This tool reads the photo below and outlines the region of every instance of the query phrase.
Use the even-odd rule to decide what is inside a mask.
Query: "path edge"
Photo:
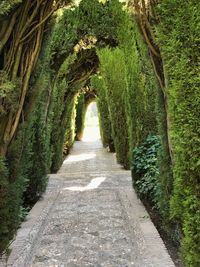
[[[48,175],[48,185],[46,190],[39,201],[37,201],[28,214],[24,222],[20,226],[15,236],[15,238],[11,244],[8,248],[11,252],[7,259],[6,256],[0,259],[0,267],[25,267],[29,266],[34,249],[35,244],[36,244],[38,239],[44,228],[47,217],[53,206],[53,205],[57,198],[64,182],[60,179],[56,179],[55,175]]]
[[[140,229],[140,233],[137,233],[140,240],[141,250],[145,251],[145,249],[149,252],[150,258],[145,260],[148,262],[152,262],[154,267],[176,267],[159,233],[151,219],[149,214],[139,198],[138,198],[134,188],[123,191],[119,191],[119,196],[121,200],[122,205],[124,206],[124,210],[128,219],[131,230],[135,232],[134,227],[134,223],[137,225],[135,229]]]

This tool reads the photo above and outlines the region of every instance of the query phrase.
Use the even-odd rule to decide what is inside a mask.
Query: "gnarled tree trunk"
[[[6,95],[4,92],[4,83],[0,81],[0,124],[1,128],[0,135],[0,155],[6,155],[8,147],[15,135],[23,112],[24,103],[28,92],[30,78],[36,64],[41,48],[45,26],[45,24],[50,17],[63,1],[59,0],[56,1],[52,0],[32,0],[34,1],[25,0],[13,13],[11,18],[1,22],[0,35],[0,55],[2,63],[0,67],[0,74],[6,76],[8,81],[15,85],[15,90],[19,91],[14,93],[17,95],[15,101],[10,106],[7,104],[8,100]],[[15,108],[11,107],[15,105]]]

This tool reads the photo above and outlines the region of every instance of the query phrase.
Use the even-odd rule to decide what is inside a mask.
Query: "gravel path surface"
[[[151,221],[147,213],[132,188],[130,171],[123,170],[116,162],[114,155],[102,148],[100,141],[94,142],[76,142],[71,153],[64,162],[58,174],[50,175],[48,188],[43,198],[35,205],[20,229],[17,234],[15,242],[11,246],[12,251],[6,265],[3,261],[0,266],[19,267],[84,267],[88,266],[95,267],[170,267],[174,266],[158,233]]]

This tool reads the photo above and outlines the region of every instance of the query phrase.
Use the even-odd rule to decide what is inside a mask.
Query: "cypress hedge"
[[[106,48],[99,51],[98,55],[100,60],[102,75],[105,80],[106,86],[107,87],[106,94],[111,122],[112,131],[112,135],[116,151],[116,155],[118,162],[126,168],[130,167],[129,166],[129,155],[128,132],[127,117],[126,113],[125,94],[127,90],[126,69],[124,54],[119,48],[113,49]]]
[[[82,139],[85,125],[86,108],[85,97],[85,93],[80,93],[79,97],[78,95],[77,103],[78,101],[76,108],[76,127],[75,131],[76,135],[76,140],[80,141]]]
[[[200,174],[200,166],[199,162],[200,154],[200,125],[199,116],[200,112],[199,107],[200,101],[199,78],[199,53],[198,49],[199,43],[200,19],[198,11],[200,7],[199,1],[183,1],[185,2],[164,0],[158,7],[158,13],[162,18],[160,23],[157,27],[158,42],[160,46],[162,56],[164,61],[164,65],[167,88],[168,106],[168,110],[171,124],[170,135],[172,139],[173,155],[173,167],[174,185],[173,196],[171,200],[171,216],[180,225],[183,232],[182,249],[183,256],[186,266],[191,266],[195,267],[200,266],[200,208],[200,184],[199,180]]]
[[[104,147],[109,147],[110,151],[114,153],[114,145],[112,135],[111,125],[111,121],[108,107],[108,103],[106,95],[107,88],[106,87],[105,81],[102,76],[94,75],[96,76],[92,76],[90,81],[91,85],[95,90],[97,93],[97,103],[99,119],[100,132],[102,141]]]

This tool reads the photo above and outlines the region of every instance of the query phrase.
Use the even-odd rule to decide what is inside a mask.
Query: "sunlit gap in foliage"
[[[83,136],[82,140],[86,142],[93,142],[100,139],[100,132],[99,125],[98,112],[96,102],[92,102],[88,107],[86,115],[85,123],[85,127]]]

